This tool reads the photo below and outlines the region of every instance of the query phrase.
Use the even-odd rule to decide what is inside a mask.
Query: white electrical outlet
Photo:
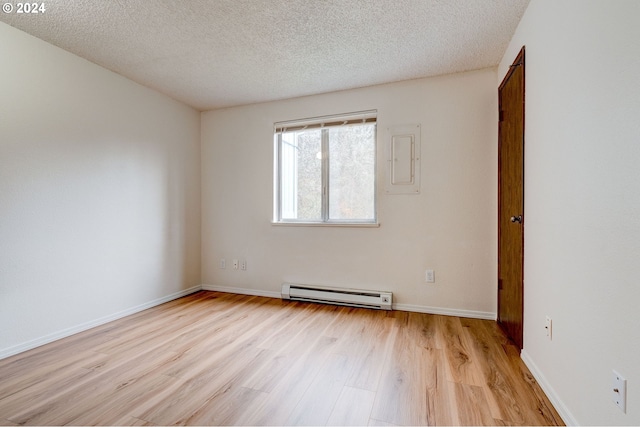
[[[549,340],[552,340],[552,319],[548,316],[546,316],[545,323],[546,336],[547,336]]]
[[[627,383],[626,379],[613,369],[612,384],[612,399],[617,406],[621,409],[623,413],[626,413],[626,397]]]
[[[434,270],[427,269],[425,273],[425,281],[429,283],[434,283],[435,281],[435,275]]]
[[[223,259],[220,259],[219,264],[219,268],[221,269],[225,269],[226,267],[226,261],[223,257]]]
[[[238,259],[233,259],[233,268],[234,270],[238,270],[239,266],[239,264]]]
[[[247,265],[246,260],[242,259],[240,262],[240,269],[244,271],[245,270],[247,269]]]

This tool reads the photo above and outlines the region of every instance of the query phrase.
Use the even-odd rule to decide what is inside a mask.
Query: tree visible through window
[[[333,117],[322,121],[302,124],[276,125],[276,221],[282,222],[351,223],[355,222],[376,223],[375,196],[376,123],[370,112],[368,116]]]

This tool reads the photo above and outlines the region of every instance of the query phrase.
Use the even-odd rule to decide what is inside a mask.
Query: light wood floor
[[[515,347],[507,340],[495,322],[397,311],[389,312],[293,302],[213,292],[201,292],[0,361],[0,425],[230,425],[562,425],[562,421],[521,360]]]

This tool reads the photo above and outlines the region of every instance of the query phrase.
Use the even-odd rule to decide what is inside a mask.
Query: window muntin
[[[376,224],[376,176],[376,125],[374,111],[346,117],[333,116],[308,123],[289,122],[289,127],[276,123],[275,141],[276,157],[275,201],[274,220],[278,223],[313,223],[328,224],[361,223]]]

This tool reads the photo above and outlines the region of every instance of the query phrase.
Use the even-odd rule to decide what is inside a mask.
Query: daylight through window
[[[274,218],[276,222],[287,223],[376,223],[375,188],[376,136],[376,111],[369,111],[345,115],[325,117],[301,121],[275,123],[275,195]]]

